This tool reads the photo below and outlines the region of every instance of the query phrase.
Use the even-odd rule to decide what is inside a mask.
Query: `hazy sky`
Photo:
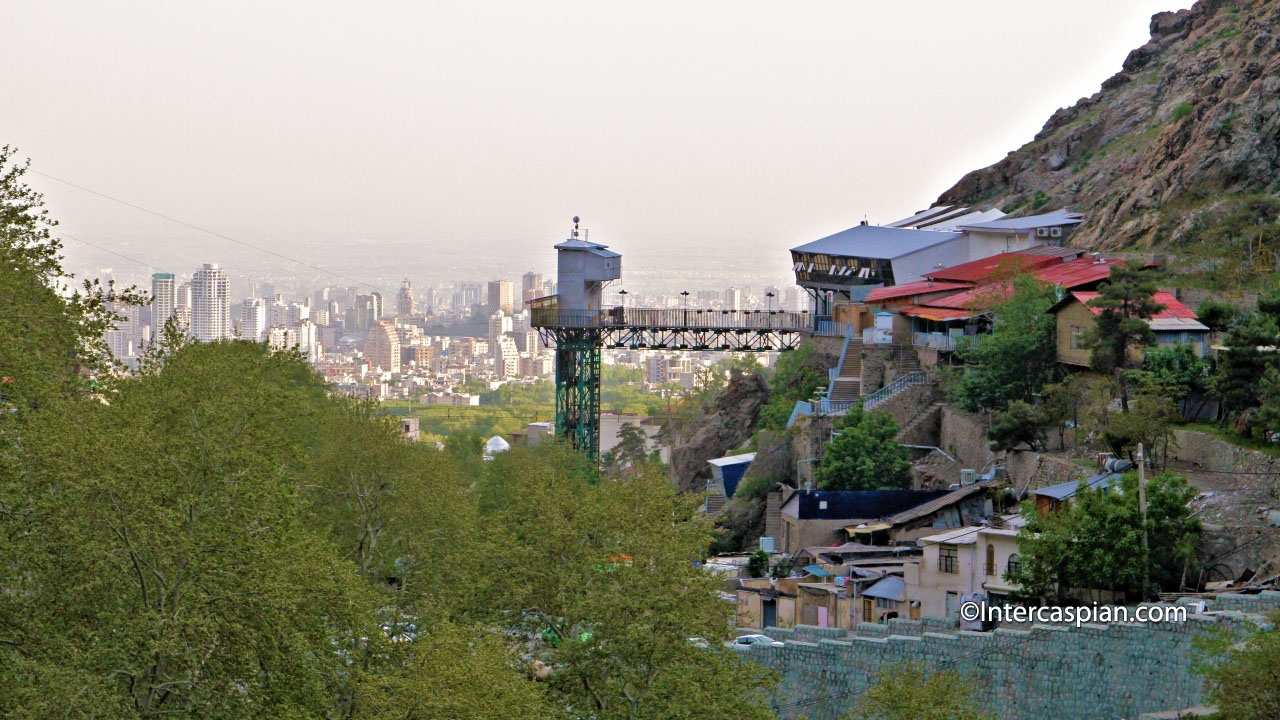
[[[580,213],[596,238],[628,254],[655,257],[677,244],[710,254],[786,248],[868,219],[883,223],[926,206],[965,172],[993,162],[1032,137],[1053,111],[1095,91],[1133,49],[1146,41],[1152,12],[1189,6],[1188,0],[1003,0],[888,2],[607,1],[577,2],[69,2],[45,0],[9,6],[0,36],[0,84],[8,101],[0,123],[0,143],[16,144],[42,171],[232,235],[325,262],[346,263],[355,255],[395,272],[397,255],[471,252],[520,258],[545,253]],[[34,178],[67,232],[157,263],[215,258],[229,246],[41,178]],[[71,260],[101,257],[89,249],[67,247]]]

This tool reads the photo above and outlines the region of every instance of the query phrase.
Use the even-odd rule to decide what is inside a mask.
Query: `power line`
[[[288,261],[292,262],[352,283],[365,286],[384,293],[388,292],[370,283],[357,280],[306,261],[255,245],[136,204],[66,180],[32,169],[27,170],[32,173],[131,208],[215,237]]]

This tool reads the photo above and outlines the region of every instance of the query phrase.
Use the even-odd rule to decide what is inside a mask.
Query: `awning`
[[[815,564],[804,567],[803,570],[807,573],[819,577],[828,577],[832,575],[830,572],[818,565]]]
[[[913,317],[942,322],[969,319],[974,313],[972,311],[955,309],[918,306],[906,306],[898,309],[898,313],[904,316]]]
[[[851,535],[858,533],[870,533],[884,530],[888,530],[893,526],[888,523],[874,523],[860,526],[854,525],[844,527],[845,532]]]

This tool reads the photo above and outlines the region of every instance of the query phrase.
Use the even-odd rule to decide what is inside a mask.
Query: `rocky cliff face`
[[[1019,216],[1066,206],[1087,214],[1087,221],[1073,236],[1073,245],[1093,248],[1168,247],[1195,234],[1187,232],[1236,193],[1280,191],[1280,2],[1273,0],[1202,0],[1189,10],[1159,13],[1151,19],[1151,41],[1129,53],[1121,71],[1104,82],[1101,91],[1053,114],[1035,139],[994,165],[970,173],[942,195],[939,201],[1000,207]]]
[[[768,397],[768,386],[758,373],[735,375],[701,420],[673,444],[669,463],[672,474],[680,490],[700,492],[705,489],[711,471],[707,461],[724,455],[734,449],[742,447],[751,437],[761,410]]]

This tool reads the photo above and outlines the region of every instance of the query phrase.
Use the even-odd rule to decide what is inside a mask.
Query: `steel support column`
[[[555,366],[556,378],[556,433],[567,439],[571,446],[585,454],[591,463],[598,462],[599,450],[600,371],[602,338],[599,330],[592,328],[557,328],[553,333],[556,346]]]

